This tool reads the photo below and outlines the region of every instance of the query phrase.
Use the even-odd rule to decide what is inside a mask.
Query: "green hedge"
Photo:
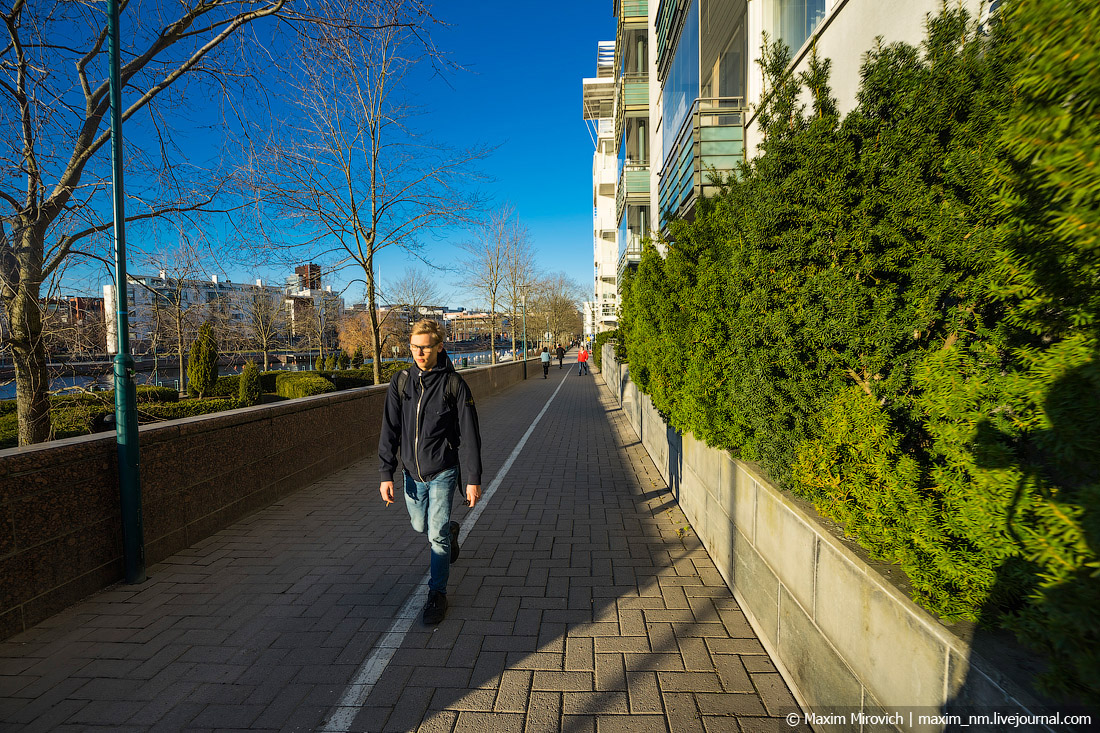
[[[321,377],[330,381],[340,390],[374,385],[373,371],[369,369],[360,369],[358,370],[344,370],[332,371],[324,370],[316,373]]]
[[[237,408],[239,404],[237,398],[210,398],[196,399],[192,398],[174,403],[163,403],[143,405],[139,409],[139,421],[144,423],[153,420],[172,420],[209,414]]]
[[[292,399],[327,393],[336,391],[336,387],[332,382],[316,373],[306,372],[283,372],[276,377],[276,394],[285,398]]]
[[[602,371],[602,351],[604,344],[609,341],[613,341],[619,338],[619,333],[617,329],[599,333],[595,335],[593,350],[593,358],[596,368]]]
[[[647,245],[636,273],[621,282],[620,332],[633,379],[674,427],[762,465],[778,484],[812,501],[823,515],[837,520],[876,557],[899,564],[909,575],[916,601],[947,619],[968,619],[1007,626],[1050,659],[1043,683],[1049,691],[1100,702],[1100,446],[1100,167],[1091,164],[1100,138],[1100,117],[1089,111],[1100,94],[1099,47],[1079,40],[1100,38],[1100,10],[1065,0],[1019,0],[1004,6],[1005,23],[978,34],[961,10],[931,20],[924,50],[897,43],[868,51],[856,108],[842,119],[828,88],[828,63],[815,58],[798,78],[786,76],[790,52],[778,45],[764,49],[767,97],[757,114],[765,137],[758,155],[711,200],[700,202],[693,222],[672,222],[666,256]]]
[[[235,397],[239,394],[240,386],[240,375],[225,375],[219,376],[214,384],[207,393],[207,397]]]

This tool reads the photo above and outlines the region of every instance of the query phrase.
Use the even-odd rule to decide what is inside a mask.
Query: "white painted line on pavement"
[[[371,692],[404,639],[412,625],[418,618],[427,598],[427,583],[430,575],[425,572],[415,590],[401,607],[389,629],[380,638],[373,651],[360,667],[342,696],[318,731],[322,733],[348,733],[355,718],[361,710]],[[460,533],[460,540],[469,534],[490,499],[507,475],[521,451],[571,373],[568,372],[533,421],[473,509],[465,516]]]

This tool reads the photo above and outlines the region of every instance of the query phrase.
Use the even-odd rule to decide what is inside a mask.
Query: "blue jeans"
[[[458,466],[434,474],[427,482],[416,481],[406,470],[404,477],[404,494],[413,529],[420,534],[427,531],[431,552],[429,590],[446,593],[450,567],[451,536],[450,532],[451,508],[458,481]]]
[[[585,362],[578,362],[578,376],[588,373],[588,368],[586,360]]]

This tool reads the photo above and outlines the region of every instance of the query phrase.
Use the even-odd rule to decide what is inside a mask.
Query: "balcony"
[[[621,219],[623,211],[628,202],[636,202],[644,204],[649,203],[650,185],[650,172],[648,162],[625,164],[619,178],[616,193],[616,217]]]
[[[642,73],[638,74],[625,74],[620,77],[617,83],[617,92],[615,108],[615,140],[621,140],[623,128],[627,116],[648,116],[649,108],[649,91],[648,74]]]
[[[628,19],[639,19],[646,20],[648,17],[648,0],[616,0],[614,15],[622,21]]]
[[[698,197],[715,195],[717,187],[712,181],[712,173],[727,174],[736,172],[740,163],[744,160],[744,126],[746,109],[743,98],[704,98],[696,100],[664,162],[660,175],[659,190],[659,203],[663,227],[669,215],[684,215],[691,211]]]
[[[635,234],[630,234],[625,245],[620,247],[619,258],[617,265],[616,276],[616,282],[621,283],[626,270],[632,267],[636,267],[640,261],[642,253],[642,238]]]

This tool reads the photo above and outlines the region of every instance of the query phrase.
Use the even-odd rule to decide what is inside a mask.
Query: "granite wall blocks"
[[[237,520],[373,452],[387,387],[369,387],[140,427],[140,463],[147,562],[156,562],[197,542]],[[114,435],[101,434],[0,451],[0,639],[12,635],[123,576],[116,473],[117,450]],[[477,398],[523,380],[523,363],[510,363],[463,372]]]

